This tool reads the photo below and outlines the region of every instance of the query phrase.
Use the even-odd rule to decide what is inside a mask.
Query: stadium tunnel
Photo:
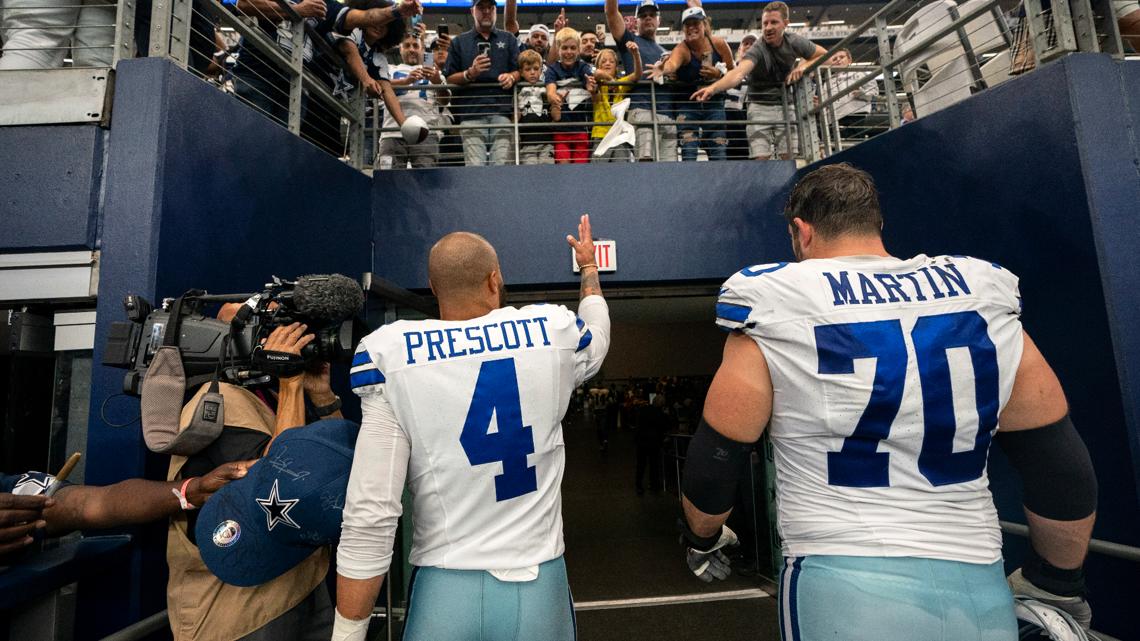
[[[581,212],[591,213],[598,237],[616,241],[618,270],[603,275],[603,289],[614,294],[615,337],[629,327],[659,350],[685,357],[679,343],[710,350],[717,337],[665,326],[701,323],[681,308],[713,295],[719,282],[745,265],[791,258],[780,210],[797,173],[791,162],[482,168],[379,173],[372,179],[334,160],[164,60],[152,58],[120,62],[110,126],[0,127],[0,147],[22,151],[0,157],[4,305],[40,328],[49,317],[56,328],[53,347],[4,357],[5,428],[49,418],[65,444],[51,451],[85,450],[84,482],[99,485],[137,476],[162,477],[165,461],[147,453],[137,429],[120,427],[137,415],[137,404],[118,397],[123,373],[99,366],[110,323],[122,318],[121,295],[131,291],[157,300],[195,287],[218,291],[249,291],[271,275],[328,272],[376,276],[375,313],[391,319],[426,287],[426,251],[441,234],[462,228],[484,234],[497,248],[514,301],[525,302],[546,293],[571,301],[576,284],[564,238]],[[853,162],[873,173],[883,194],[887,247],[898,254],[970,253],[999,262],[1022,276],[1026,326],[1057,369],[1101,479],[1100,513],[1094,537],[1128,546],[1140,546],[1140,380],[1140,331],[1130,317],[1140,306],[1140,266],[1135,249],[1140,233],[1140,156],[1134,132],[1140,130],[1140,65],[1093,55],[1074,55],[828,159]],[[72,592],[76,639],[99,639],[165,608],[164,526],[132,529],[133,541],[110,557],[65,563],[50,578]],[[584,609],[581,623],[626,638],[692,638],[709,635],[693,612],[774,634],[774,601],[751,593],[748,598],[679,605]],[[567,543],[600,552],[611,534],[619,557],[665,559],[676,507],[665,499],[642,506],[649,535],[635,527],[615,533],[575,518],[583,505],[611,500],[600,484],[575,495],[573,476],[609,478],[588,466],[567,471]],[[1132,613],[1136,562],[1093,551],[1088,567],[1098,629],[1124,639],[1140,637]],[[679,552],[647,574],[641,593],[604,581],[604,574],[629,567],[582,562],[582,603],[700,593],[657,576],[684,572]],[[1017,485],[998,454],[992,464],[992,485],[1003,520],[1023,522]],[[58,469],[40,433],[26,442],[6,440],[5,463]],[[41,391],[34,410],[19,410],[32,369],[72,381],[66,393],[53,384],[54,397]],[[1023,537],[1007,535],[1005,555],[1014,568],[1026,550]],[[47,622],[62,630],[69,622],[57,598]],[[65,282],[69,287],[44,295],[43,283]],[[611,507],[618,516],[633,509],[621,498]],[[759,579],[730,586],[744,591],[764,584]],[[59,343],[72,330],[77,342]]]

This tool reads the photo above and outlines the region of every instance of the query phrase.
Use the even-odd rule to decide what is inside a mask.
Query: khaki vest
[[[330,554],[329,547],[322,547],[297,566],[276,579],[255,587],[238,587],[223,583],[212,574],[201,559],[197,547],[187,539],[187,519],[181,514],[172,519],[168,530],[167,553],[169,580],[167,589],[168,611],[174,641],[234,641],[258,629],[300,603],[323,581],[328,571]],[[225,403],[225,426],[252,429],[271,435],[275,424],[274,414],[253,393],[222,382],[221,389]],[[208,383],[183,408],[181,425],[187,425],[200,397],[205,393]],[[187,458],[172,456],[167,480],[176,480]]]

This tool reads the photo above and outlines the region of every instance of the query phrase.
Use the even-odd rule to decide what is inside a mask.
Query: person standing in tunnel
[[[703,581],[726,577],[729,569],[722,550],[737,538],[725,525],[754,443],[767,428],[775,453],[778,523],[785,558],[780,580],[781,633],[785,641],[841,638],[851,641],[1018,639],[1012,590],[1063,610],[1084,628],[1092,621],[1082,573],[1097,506],[1097,484],[1088,452],[1075,428],[1059,380],[1021,325],[1022,304],[1017,277],[993,262],[962,256],[895,258],[884,248],[878,195],[870,175],[843,162],[804,175],[791,193],[785,214],[797,262],[750,266],[727,280],[716,303],[717,324],[730,333],[687,459],[683,490],[688,566]],[[986,473],[990,441],[997,442],[1023,480],[1023,501],[1030,532],[1030,554],[1008,580],[1004,575],[1001,532]]]
[[[662,485],[662,469],[661,452],[664,435],[670,431],[674,424],[673,417],[668,413],[665,393],[656,393],[651,403],[640,405],[635,429],[636,461],[635,492],[640,496],[645,493],[643,482],[648,468],[649,488],[652,492],[660,492]]]

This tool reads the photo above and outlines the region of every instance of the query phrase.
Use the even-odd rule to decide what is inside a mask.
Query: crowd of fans
[[[515,163],[524,164],[696,160],[701,149],[709,159],[791,157],[797,150],[785,139],[783,85],[798,76],[824,49],[785,31],[789,20],[787,4],[773,1],[764,6],[761,34],[748,34],[734,53],[723,39],[712,35],[712,21],[698,0],[690,0],[682,18],[684,40],[670,51],[657,42],[661,11],[655,0],[641,0],[632,16],[621,14],[617,0],[605,3],[606,27],[616,46],[605,47],[605,31],[576,31],[563,11],[551,27],[535,23],[523,35],[514,0],[506,2],[502,25],[494,0],[473,0],[471,31],[449,34],[445,24],[429,33],[420,0],[289,0],[226,0],[225,7],[239,15],[254,18],[258,27],[288,55],[302,41],[304,66],[336,97],[350,96],[357,88],[384,103],[372,122],[382,133],[370,143],[377,169],[434,167],[443,164],[476,166]],[[287,125],[291,103],[296,106],[290,80],[264,52],[223,36],[222,22],[204,2],[194,4],[188,67],[225,87],[265,115]],[[5,49],[0,68],[59,67],[70,44],[75,43],[75,65],[110,64],[115,5],[87,5],[56,18],[66,28],[39,30],[21,28],[20,0],[5,0]],[[301,135],[339,156],[347,151],[341,115],[305,90],[299,106]],[[405,142],[398,129],[409,116],[421,117],[431,132],[422,142]],[[140,52],[148,47],[150,5],[140,8],[135,41]],[[852,94],[847,103],[875,95],[870,89]],[[746,119],[773,123],[744,126],[724,122]],[[620,119],[625,136],[605,137]],[[616,117],[613,106],[628,98],[628,106]],[[740,63],[750,56],[754,66],[742,73]],[[103,29],[82,27],[97,21]]]
[[[384,105],[368,120],[383,133],[369,143],[377,169],[433,166],[696,160],[702,151],[709,160],[793,158],[800,154],[798,131],[789,117],[787,86],[827,52],[819,45],[788,31],[789,8],[778,0],[763,5],[758,32],[746,34],[735,51],[713,33],[712,20],[698,0],[688,0],[681,19],[683,40],[669,51],[657,41],[661,12],[656,0],[640,0],[632,15],[623,15],[616,0],[605,1],[605,28],[579,32],[562,11],[551,27],[535,23],[523,34],[515,0],[506,1],[501,29],[495,0],[472,0],[472,30],[451,35],[445,22],[430,32],[419,0],[223,0],[224,8],[250,19],[288,55],[302,41],[304,66],[336,97],[349,97],[358,88]],[[111,65],[116,4],[90,2],[44,6],[58,0],[4,0],[0,70],[61,67],[69,50],[76,66]],[[195,2],[191,23],[189,68],[236,93],[244,101],[282,124],[288,124],[290,105],[298,109],[289,77],[262,51],[225,37],[216,3]],[[816,93],[827,98],[860,81],[862,85],[832,104],[831,116],[846,139],[869,136],[866,117],[881,100],[878,85],[853,68],[851,52],[839,49],[825,64],[830,68]],[[301,135],[339,156],[347,153],[342,114],[305,90],[300,95]],[[148,50],[151,4],[138,1],[134,30],[138,51]],[[409,116],[422,118],[430,132],[421,142],[405,142],[398,129]],[[1127,42],[1140,20],[1139,11],[1118,17]],[[914,118],[904,103],[903,120]],[[619,116],[613,108],[628,99]]]

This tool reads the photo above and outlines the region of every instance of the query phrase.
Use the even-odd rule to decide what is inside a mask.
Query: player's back
[[[972,258],[919,255],[909,260],[864,256],[763,265],[745,269],[727,281],[717,304],[718,324],[727,329],[744,331],[758,342],[770,369],[774,394],[770,433],[776,457],[780,529],[787,555],[910,556],[989,564],[1000,558],[1001,538],[985,472],[989,446],[999,412],[1009,397],[1023,346],[1016,276],[994,264]]]
[[[363,340],[352,373],[358,383],[365,375],[377,377],[411,446],[407,483],[414,499],[414,537],[410,560],[414,565],[456,569],[505,570],[535,566],[563,553],[560,489],[565,460],[561,420],[577,382],[601,365],[583,360],[591,336],[572,312],[561,306],[537,305],[517,309],[509,306],[468,321],[399,321],[381,328]],[[379,375],[367,374],[374,365]]]

